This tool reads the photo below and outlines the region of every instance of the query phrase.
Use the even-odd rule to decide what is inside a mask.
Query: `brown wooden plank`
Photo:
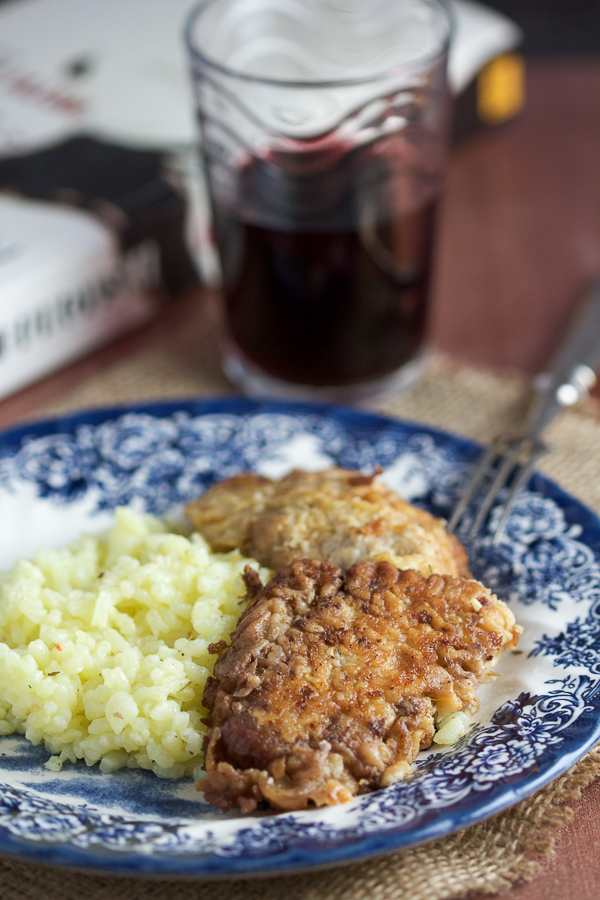
[[[504,900],[598,900],[600,893],[600,778],[584,789],[581,799],[575,805],[573,819],[563,828],[557,841],[553,858],[545,864],[540,875],[528,884],[517,885],[500,895],[493,895]],[[470,894],[468,900],[491,900],[490,894]]]
[[[538,61],[529,63],[527,107],[519,118],[497,130],[478,135],[456,152],[451,163],[441,226],[436,301],[431,330],[433,344],[471,363],[536,372],[544,363],[559,338],[580,290],[600,269],[600,58],[582,60]]]

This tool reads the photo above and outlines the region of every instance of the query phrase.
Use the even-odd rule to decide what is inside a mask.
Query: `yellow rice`
[[[59,771],[64,761],[83,760],[107,773],[125,767],[150,769],[163,778],[200,777],[203,737],[207,730],[202,720],[201,696],[215,660],[207,646],[229,636],[239,617],[244,589],[241,574],[248,563],[259,571],[264,582],[270,573],[237,552],[215,554],[197,533],[189,537],[167,531],[167,526],[152,517],[119,508],[113,527],[101,537],[86,535],[64,549],[39,551],[32,561],[22,560],[0,578],[0,734],[22,733],[35,744],[44,744],[53,755],[46,766]]]

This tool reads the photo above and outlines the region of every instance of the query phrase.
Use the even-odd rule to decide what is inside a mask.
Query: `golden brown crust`
[[[247,556],[250,526],[254,518],[262,513],[265,505],[272,492],[273,481],[251,473],[245,473],[218,483],[186,507],[186,514],[195,527],[204,535],[216,552],[225,552],[238,548]]]
[[[310,804],[329,805],[348,800],[356,794],[403,778],[420,749],[430,745],[434,732],[434,716],[464,709],[471,713],[478,707],[474,691],[505,647],[515,645],[520,632],[509,609],[477,581],[438,575],[426,578],[414,571],[401,571],[386,561],[360,563],[345,571],[331,563],[303,558],[284,569],[254,596],[239,622],[229,648],[219,659],[204,695],[210,729],[205,752],[206,779],[199,783],[208,801],[226,810],[238,805],[247,812],[264,799],[277,809],[301,809]]]
[[[276,570],[300,558],[320,559],[347,568],[363,559],[387,560],[402,569],[415,569],[425,575],[435,573],[468,577],[466,553],[456,539],[447,533],[443,521],[403,500],[374,476],[338,468],[316,473],[295,470],[280,481],[272,481],[257,475],[247,474],[219,483],[187,507],[187,516],[216,551],[227,551],[237,547],[264,565]]]

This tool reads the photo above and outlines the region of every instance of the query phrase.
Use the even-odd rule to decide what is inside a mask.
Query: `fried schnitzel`
[[[228,648],[224,647],[203,695],[210,729],[205,748],[206,778],[197,784],[209,802],[225,810],[238,806],[246,813],[265,800],[278,810],[292,810],[345,802],[358,793],[396,782],[405,776],[420,749],[430,746],[436,718],[461,709],[471,713],[479,707],[475,691],[504,649],[516,645],[520,631],[509,608],[475,580],[436,574],[427,578],[415,571],[401,571],[388,561],[358,563],[345,570],[330,562],[303,558],[286,567],[263,588],[254,570],[245,570],[250,602],[240,620]]]
[[[216,551],[225,552],[237,548],[275,571],[299,558],[309,558],[332,562],[344,568],[365,560],[387,560],[401,569],[413,569],[423,574],[468,575],[466,553],[454,536],[447,533],[443,521],[403,500],[374,476],[332,467],[325,471],[312,473],[296,470],[279,481],[248,473],[220,482],[187,506],[186,513],[193,524]]]

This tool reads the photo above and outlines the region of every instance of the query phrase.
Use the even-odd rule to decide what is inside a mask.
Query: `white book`
[[[84,211],[52,203],[28,200],[0,194],[0,397],[4,397],[148,320],[154,312],[153,292],[160,284],[159,248],[155,240],[144,240],[125,253],[120,249],[116,236],[97,218]]]

